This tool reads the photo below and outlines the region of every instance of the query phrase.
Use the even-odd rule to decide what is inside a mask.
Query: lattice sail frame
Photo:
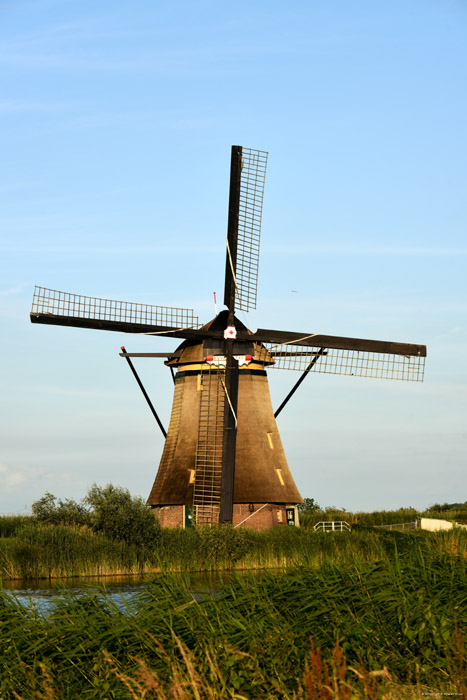
[[[396,380],[422,382],[424,377],[425,357],[416,355],[407,355],[340,349],[298,345],[264,343],[264,349],[261,353],[267,362],[267,353],[274,361],[270,368],[313,372]],[[308,367],[315,360],[313,367]]]
[[[31,313],[76,318],[100,320],[147,325],[165,325],[169,327],[183,328],[190,328],[199,326],[198,317],[194,316],[193,310],[183,308],[159,306],[97,298],[68,293],[36,286],[33,298]]]
[[[242,167],[240,183],[240,192],[238,234],[236,269],[236,308],[245,312],[256,308],[262,209],[268,153],[263,151],[247,148],[242,148]]]

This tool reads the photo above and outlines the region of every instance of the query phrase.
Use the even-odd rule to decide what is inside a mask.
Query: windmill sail
[[[331,348],[324,351],[316,362],[308,369],[308,367],[321,348],[314,346],[305,347],[302,352],[291,352],[291,345],[286,344],[280,345],[266,344],[266,348],[274,359],[274,364],[270,368],[356,376],[363,377],[422,382],[424,377],[425,357],[360,351]]]
[[[196,328],[199,324],[198,319],[191,309],[150,305],[84,296],[35,286],[31,314],[31,322],[58,325],[65,325],[123,332],[144,333],[151,333],[176,337],[186,337],[186,330]]]
[[[252,336],[256,339],[261,338],[264,344],[263,354],[269,353],[274,361],[271,368],[376,378],[423,382],[426,351],[426,346],[420,345],[315,334],[305,334],[277,331],[261,330]],[[318,354],[318,359],[313,362]]]
[[[225,375],[224,436],[222,454],[222,463],[221,498],[219,516],[221,522],[232,522],[237,424],[233,419],[236,409],[238,395],[238,364],[233,355],[232,341],[235,336],[234,320],[235,308],[245,311],[256,307],[257,284],[262,206],[267,156],[265,152],[237,146],[232,146],[230,182],[224,303],[229,309],[227,327],[233,335],[225,335],[226,343],[225,348],[226,364]]]
[[[226,265],[226,273],[224,303],[233,312],[233,297],[235,297],[235,308],[245,311],[256,308],[257,288],[262,211],[265,179],[268,153],[258,150],[233,146],[232,151]]]
[[[240,191],[237,256],[236,274],[237,284],[236,308],[246,312],[256,308],[261,224],[264,189],[268,153],[263,151],[243,147],[242,152],[243,159],[242,164]]]

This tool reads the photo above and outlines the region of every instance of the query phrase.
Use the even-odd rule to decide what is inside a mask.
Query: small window
[[[190,469],[189,472],[189,484],[191,484],[195,482],[195,471],[194,469]]]
[[[267,434],[269,445],[271,449],[274,449],[274,447],[272,439],[272,434],[271,432],[267,432]]]
[[[283,511],[279,510],[277,512],[277,518],[278,522],[282,522],[282,512]]]

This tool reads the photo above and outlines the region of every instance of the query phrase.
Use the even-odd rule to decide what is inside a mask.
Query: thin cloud
[[[116,400],[128,399],[128,394],[121,392],[102,391],[94,390],[64,389],[51,386],[46,386],[42,385],[36,386],[35,385],[17,389],[19,391],[37,394],[58,395],[75,397],[98,398],[104,398]]]
[[[253,42],[245,41],[241,43],[230,39],[231,26],[224,24],[210,27],[209,35],[205,34],[205,41],[197,41],[189,45],[189,37],[192,33],[192,27],[186,26],[183,34],[149,29],[142,23],[122,29],[120,24],[115,30],[111,25],[114,17],[100,17],[95,21],[65,23],[44,27],[35,32],[19,35],[12,40],[3,42],[3,49],[0,53],[0,64],[30,69],[49,69],[62,72],[74,71],[123,73],[128,72],[146,72],[163,74],[183,71],[184,74],[209,69],[217,74],[226,72],[226,63],[236,72],[246,65],[252,70],[251,59],[258,56],[293,54],[297,53],[297,44],[289,41],[275,42],[266,40]],[[120,50],[111,50],[116,46],[121,47],[124,38],[137,43],[142,47],[138,53],[127,51],[123,58]],[[161,40],[171,47],[155,49],[156,40]],[[205,29],[200,24],[200,32]]]
[[[12,492],[20,488],[24,483],[38,480],[46,476],[45,470],[41,469],[34,470],[27,466],[22,466],[15,468],[11,468],[4,464],[0,464],[0,491]]]
[[[209,68],[217,74],[225,73],[227,62],[237,73],[253,56],[270,54],[275,55],[293,51],[293,47],[266,46],[253,48],[249,45],[240,46],[232,45],[228,47],[217,44],[203,48],[165,50],[157,51],[151,50],[143,51],[137,56],[121,58],[120,54],[104,59],[101,53],[92,51],[90,57],[83,57],[83,53],[56,49],[54,53],[50,46],[39,47],[35,50],[24,51],[19,47],[15,50],[6,50],[0,53],[0,64],[31,69],[50,69],[62,72],[74,71],[123,73],[128,72],[146,72],[164,74],[182,71],[186,74]]]
[[[24,285],[19,285],[0,290],[0,296],[11,296],[19,294],[22,292],[26,285],[22,284]]]
[[[299,246],[285,246],[265,245],[262,251],[266,254],[273,255],[282,255],[287,254],[294,255],[313,254],[357,256],[363,255],[386,256],[449,256],[463,256],[467,255],[467,248],[427,247],[404,247],[406,246],[394,247],[338,246],[317,246],[311,245]]]
[[[73,105],[48,101],[38,101],[16,100],[9,99],[11,100],[0,100],[0,114],[13,114],[35,112],[46,112],[67,109],[71,110],[74,109]]]
[[[403,248],[377,248],[337,246],[332,247],[312,246],[283,246],[265,245],[261,252],[266,255],[290,255],[303,257],[303,255],[332,255],[359,256],[364,255],[375,256],[424,257],[455,257],[467,255],[467,248],[427,248],[423,247]],[[110,244],[106,246],[64,246],[48,245],[39,247],[35,246],[0,246],[0,251],[15,253],[37,252],[46,253],[72,254],[81,253],[86,254],[90,253],[110,255],[115,255],[133,253],[167,253],[190,254],[199,252],[199,247],[181,244],[157,246],[148,245],[115,246]],[[203,246],[203,254],[224,251],[222,244]]]
[[[110,244],[106,246],[97,247],[93,246],[44,246],[40,247],[34,246],[1,246],[0,251],[7,253],[32,253],[72,255],[81,254],[87,255],[89,254],[104,255],[107,257],[111,255],[120,255],[154,253],[164,253],[182,255],[191,255],[194,253],[199,253],[199,246],[187,246],[183,245],[165,246],[114,246]],[[212,253],[217,253],[224,250],[223,246],[209,246],[203,247],[203,256]]]

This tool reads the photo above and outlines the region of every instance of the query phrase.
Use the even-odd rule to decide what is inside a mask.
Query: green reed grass
[[[444,510],[435,509],[431,510],[419,511],[413,508],[401,508],[396,510],[386,511],[362,512],[351,512],[333,507],[329,507],[324,510],[308,511],[301,512],[299,516],[301,526],[305,528],[311,528],[320,521],[341,520],[345,521],[352,525],[375,526],[414,522],[419,518],[423,517],[427,518],[444,519],[460,523],[467,523],[467,507],[448,508]]]
[[[449,520],[463,524],[467,524],[467,507],[454,507],[443,510],[437,510],[439,509],[432,510],[428,509],[422,513],[421,517],[432,518],[439,518]]]
[[[0,538],[5,537],[10,537],[14,536],[23,528],[25,524],[29,523],[31,520],[30,516],[13,515],[11,516],[0,516]]]
[[[0,538],[0,571],[3,579],[27,579],[148,573],[162,571],[209,571],[241,569],[282,568],[299,565],[317,568],[327,563],[351,562],[357,564],[365,562],[393,560],[397,552],[401,556],[409,555],[415,546],[429,552],[449,552],[466,557],[467,545],[467,531],[457,530],[439,533],[417,531],[402,533],[356,526],[352,532],[325,533],[290,527],[278,527],[262,532],[231,527],[163,530],[153,547],[144,547],[108,538],[85,527],[58,525],[41,525],[31,521],[15,532],[15,536]]]
[[[321,521],[341,520],[346,522],[352,526],[357,525],[374,526],[413,522],[423,514],[412,508],[403,508],[391,511],[359,512],[354,513],[339,509],[333,508],[328,508],[324,511],[303,512],[299,514],[301,526],[305,528],[311,528],[317,523]],[[441,517],[439,512],[436,517]],[[427,515],[423,517],[431,517]]]
[[[60,525],[54,526],[46,526],[29,523],[15,537],[0,539],[0,566],[3,578],[20,578],[25,579],[66,577],[71,576],[93,576],[123,573],[143,573],[146,566],[156,566],[155,556],[143,549],[118,541],[112,541],[87,529]]]
[[[166,575],[156,579],[124,609],[98,591],[79,596],[71,594],[56,602],[47,616],[21,606],[9,595],[0,596],[0,698],[66,700],[144,698],[270,698],[346,700],[353,698],[421,698],[421,692],[465,692],[465,651],[460,635],[467,625],[467,579],[464,559],[425,551],[415,539],[411,555],[378,562],[326,564],[317,569],[308,567],[236,577],[214,590],[194,596],[188,579]]]

